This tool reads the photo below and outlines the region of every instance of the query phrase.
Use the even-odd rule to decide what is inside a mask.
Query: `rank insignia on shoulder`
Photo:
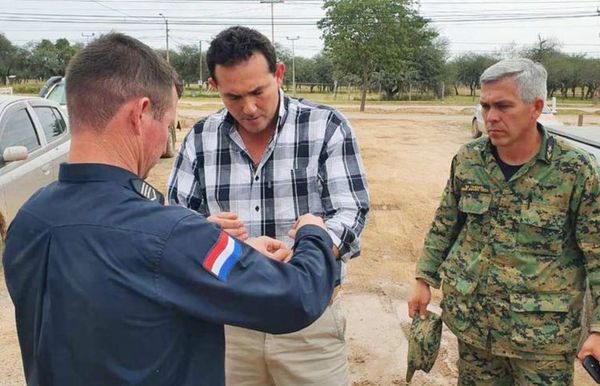
[[[151,201],[161,203],[159,204],[164,205],[164,196],[152,186],[144,181],[140,179],[131,179],[130,182],[134,190],[139,194],[145,198]]]
[[[555,141],[554,137],[550,135],[547,141],[546,152],[546,159],[549,161],[553,160],[552,159],[552,154]]]
[[[227,281],[227,279],[231,270],[240,259],[242,252],[241,244],[222,230],[221,233],[217,241],[208,254],[205,256],[202,264],[203,268],[221,281]]]

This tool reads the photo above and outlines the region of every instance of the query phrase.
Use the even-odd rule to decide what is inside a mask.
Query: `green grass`
[[[444,100],[434,99],[430,97],[426,99],[418,99],[425,97],[415,94],[413,101],[403,100],[395,100],[389,101],[381,100],[380,95],[376,93],[368,93],[366,103],[367,105],[380,104],[387,105],[420,104],[429,104],[434,105],[438,104],[457,105],[473,105],[478,102],[478,97],[462,96],[447,96]],[[295,95],[296,97],[305,98],[318,103],[360,105],[360,92],[348,92],[342,89],[334,98],[332,92],[315,92],[311,93],[304,89]],[[196,84],[185,88],[183,98],[185,100],[210,99],[218,99],[219,97],[217,92],[211,89],[206,89],[200,90]],[[294,96],[291,89],[284,90],[289,96]]]
[[[384,101],[378,93],[369,93],[367,97],[366,106],[381,105],[437,105],[460,106],[473,106],[479,102],[479,89],[474,97],[468,96],[469,90],[463,88],[458,91],[463,95],[446,96],[443,100],[435,99],[430,95],[413,94],[413,101],[408,101],[406,95],[402,94],[402,100]],[[341,87],[335,99],[332,92],[308,92],[308,87],[301,87],[296,96],[308,99],[317,103],[336,105],[360,105],[360,93],[358,88],[352,88],[349,93],[347,87]],[[557,106],[560,113],[566,115],[583,113],[576,108],[583,107],[600,107],[600,101],[582,100],[578,96],[574,98],[567,98],[557,97]],[[206,86],[201,91],[197,84],[191,84],[184,89],[183,100],[198,100],[220,102],[218,93]],[[12,85],[14,94],[27,95],[37,95],[44,82],[36,80],[32,80]],[[291,87],[284,89],[288,95],[292,95]]]
[[[16,94],[37,95],[44,83],[39,81],[25,81],[27,82],[14,84],[10,85],[13,89],[13,93]]]

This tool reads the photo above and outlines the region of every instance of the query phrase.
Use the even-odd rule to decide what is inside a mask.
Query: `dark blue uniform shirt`
[[[224,323],[274,333],[284,333],[298,330],[312,323],[326,307],[333,288],[335,262],[332,253],[332,242],[327,233],[317,226],[305,226],[297,233],[294,258],[288,265],[268,259],[244,244],[230,238],[218,227],[207,222],[204,217],[182,207],[166,207],[145,197],[155,198],[157,192],[124,169],[98,164],[63,164],[60,170],[59,180],[36,193],[21,209],[9,228],[4,259],[6,283],[15,306],[20,346],[28,385],[222,385],[224,381]],[[208,259],[224,240],[235,260],[229,260],[227,273],[220,278],[206,268]]]

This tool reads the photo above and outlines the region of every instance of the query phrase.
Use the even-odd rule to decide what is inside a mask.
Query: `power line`
[[[26,14],[18,12],[5,12],[0,16],[0,20],[9,21],[63,23],[98,23],[131,24],[132,20],[127,18],[134,18],[136,24],[155,24],[161,20],[156,16],[145,16],[129,15],[125,18],[116,18],[110,15],[88,14],[72,14],[68,15],[62,14],[44,13]],[[474,15],[468,17],[446,16],[432,17],[428,19],[434,23],[456,23],[500,21],[539,20],[580,18],[591,18],[600,16],[597,12],[591,13],[585,13],[581,12],[565,14],[540,14],[519,12],[521,13],[506,13]],[[272,25],[268,17],[222,17],[206,19],[194,17],[172,17],[170,23],[178,25],[204,25],[227,24]],[[274,23],[278,25],[314,25],[318,19],[310,17],[285,16],[287,17],[278,17]]]
[[[127,32],[157,40],[162,21],[156,16],[145,16],[144,13],[155,15],[159,12],[169,12],[169,27],[177,38],[176,43],[197,42],[198,38],[209,39],[226,26],[241,24],[255,27],[264,33],[271,24],[263,3],[257,8],[258,0],[57,0],[21,0],[0,14],[0,33],[13,30],[18,32],[13,41],[24,41],[23,36],[27,33],[33,36],[41,31],[69,34],[74,31],[100,34],[112,30]],[[444,35],[444,31],[459,31],[471,28],[494,30],[508,28],[529,33],[530,29],[549,34],[555,33],[546,29],[556,26],[579,33],[585,28],[598,29],[596,5],[600,5],[599,0],[575,0],[566,2],[562,0],[531,1],[499,0],[420,0],[420,15],[425,18]],[[319,45],[296,44],[296,49],[308,50],[321,48],[320,32],[316,28],[316,23],[325,17],[325,11],[320,8],[323,0],[285,0],[286,16],[283,11],[273,19],[282,32],[282,36],[302,34],[302,41]],[[487,44],[484,37],[481,42],[449,42],[463,47],[467,44],[483,48]],[[576,43],[571,44],[565,43],[560,46],[575,48],[594,48],[594,44],[581,44],[581,39]],[[499,40],[507,39],[510,34],[506,32],[498,35]],[[593,32],[593,41],[597,41],[597,32]],[[93,3],[103,8],[91,7]],[[485,9],[476,5],[485,4]],[[53,10],[44,12],[44,7]],[[556,29],[557,35],[564,32]],[[506,44],[498,41],[497,46]],[[24,7],[31,8],[24,12]],[[586,36],[582,42],[588,41]]]
[[[102,3],[160,3],[164,4],[183,3],[215,3],[222,4],[226,3],[241,4],[251,4],[256,3],[256,0],[155,0],[103,0]],[[287,2],[294,4],[322,4],[323,0],[288,0]],[[58,0],[61,2],[68,2],[91,3],[96,2],[93,0]],[[51,2],[44,0],[20,0],[24,2]],[[51,1],[52,3],[56,3],[58,1]]]
[[[421,0],[421,5],[438,5],[442,4],[455,5],[476,5],[480,4],[489,5],[521,4],[536,4],[540,5],[557,3],[555,4],[563,4],[566,2],[563,0],[555,0],[533,1],[473,1],[469,2],[465,1],[427,1]],[[577,1],[569,1],[569,4],[596,4],[599,2],[596,0],[581,0]]]

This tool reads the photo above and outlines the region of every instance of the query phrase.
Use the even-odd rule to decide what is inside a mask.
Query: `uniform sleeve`
[[[358,147],[351,126],[345,121],[333,113],[326,129],[332,132],[331,137],[327,141],[322,153],[319,168],[319,175],[323,183],[321,199],[325,214],[325,222],[334,243],[340,251],[340,258],[347,260],[360,254],[360,242],[359,238],[365,226],[369,209],[369,198],[364,170]]]
[[[580,202],[577,209],[576,228],[576,237],[578,245],[584,256],[588,282],[590,287],[593,307],[594,307],[591,319],[591,331],[600,333],[600,183],[597,167],[593,167],[588,173],[580,173],[586,176],[584,181],[578,184],[581,188],[580,193]]]
[[[297,234],[293,259],[288,263],[276,262],[262,255],[250,247],[229,236],[218,227],[209,223],[201,216],[193,215],[185,218],[174,228],[166,244],[160,264],[157,290],[162,301],[182,312],[213,323],[234,325],[276,334],[297,331],[309,325],[320,316],[327,306],[334,287],[334,277],[335,259],[332,253],[332,241],[326,232],[317,226],[303,226]]]
[[[441,280],[438,271],[439,267],[443,262],[461,230],[466,218],[458,209],[458,204],[460,197],[460,191],[455,180],[454,173],[457,161],[456,155],[452,162],[450,176],[443,193],[441,202],[436,211],[434,219],[430,229],[425,239],[423,252],[421,258],[417,261],[416,272],[416,278],[422,279],[435,288],[439,288]]]
[[[204,171],[197,168],[198,159],[203,157],[201,146],[199,150],[197,144],[197,137],[201,136],[201,132],[197,130],[197,126],[204,124],[201,122],[194,127],[186,137],[183,142],[177,156],[167,184],[168,200],[170,205],[177,205],[189,208],[206,216],[210,215],[206,204],[204,188],[204,179],[199,175]]]

